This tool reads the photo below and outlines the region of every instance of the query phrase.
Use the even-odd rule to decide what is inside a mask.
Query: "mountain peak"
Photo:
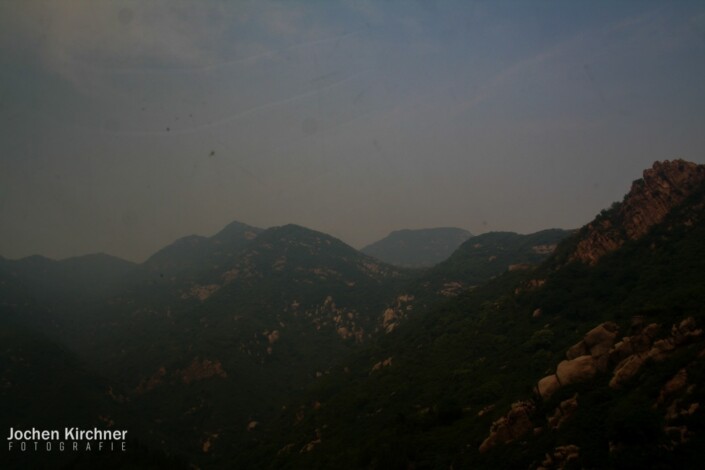
[[[448,258],[461,244],[473,235],[469,232],[463,229],[452,227],[421,229],[405,229],[392,231],[388,236],[363,248],[362,252],[388,263],[399,266],[412,267],[426,267],[434,265]]]
[[[238,221],[233,221],[211,237],[212,240],[219,241],[224,241],[235,238],[245,238],[249,240],[254,239],[263,229],[245,224]]]
[[[627,241],[641,238],[654,226],[662,222],[671,210],[682,203],[705,183],[705,166],[678,159],[671,161],[655,162],[652,167],[643,171],[643,178],[634,181],[630,191],[621,203],[616,203],[608,210],[603,211],[596,219],[581,230],[576,248],[569,260],[578,260],[594,266],[602,256],[617,249]]]
[[[277,244],[284,241],[288,244],[297,244],[317,246],[320,245],[333,246],[347,250],[352,253],[356,251],[340,240],[328,234],[295,224],[285,224],[287,225],[273,227],[264,231],[260,237],[262,243],[266,244],[273,243]]]

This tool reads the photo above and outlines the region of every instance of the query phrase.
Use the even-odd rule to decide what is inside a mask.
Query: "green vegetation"
[[[694,444],[683,445],[675,454],[664,446],[663,411],[652,408],[662,384],[682,366],[701,371],[702,363],[695,360],[702,344],[693,345],[662,364],[648,364],[625,391],[615,391],[607,386],[607,375],[579,386],[566,387],[545,403],[540,403],[535,420],[552,412],[559,402],[578,392],[580,406],[576,415],[559,433],[550,431],[523,437],[520,441],[480,455],[478,447],[489,431],[491,422],[504,415],[512,401],[531,398],[536,380],[553,371],[568,347],[580,340],[584,333],[604,320],[618,321],[623,336],[629,333],[631,317],[637,314],[664,325],[662,335],[668,334],[671,324],[691,315],[702,325],[705,318],[705,224],[702,209],[703,193],[698,193],[641,241],[631,242],[603,259],[594,269],[575,262],[556,270],[553,262],[533,271],[509,272],[472,291],[435,308],[379,340],[311,389],[301,408],[290,407],[298,413],[304,410],[304,419],[297,423],[293,411],[284,413],[268,430],[276,437],[269,448],[241,456],[236,464],[285,468],[404,468],[446,468],[527,467],[540,463],[547,452],[560,445],[574,444],[581,448],[578,467],[652,468],[680,462],[695,466]],[[394,365],[372,372],[372,365],[389,356]],[[298,453],[318,435],[321,440],[311,452]],[[542,288],[530,289],[530,279],[547,279]],[[694,379],[694,395],[703,396],[703,382]],[[702,428],[702,417],[691,416],[696,428]],[[322,404],[317,410],[304,405],[314,400]],[[537,307],[543,311],[538,319],[531,316]],[[264,456],[278,455],[274,461],[260,459]]]
[[[690,440],[675,447],[673,430],[665,431],[664,409],[654,406],[664,384],[683,368],[689,376],[689,400],[705,404],[705,365],[701,359],[702,340],[686,346],[659,363],[648,360],[623,390],[612,389],[605,373],[588,382],[562,387],[547,401],[536,400],[534,385],[565,359],[565,351],[598,324],[608,320],[618,323],[621,337],[631,333],[633,316],[661,324],[660,338],[669,334],[671,325],[690,315],[702,326],[705,320],[705,190],[701,190],[672,212],[646,236],[604,256],[595,267],[567,260],[587,228],[574,233],[553,229],[529,235],[490,233],[468,239],[445,261],[427,270],[408,270],[381,263],[324,234],[293,225],[261,231],[235,222],[213,238],[187,237],[160,251],[141,266],[103,257],[57,262],[40,258],[17,261],[0,260],[3,359],[3,400],[15,406],[3,410],[3,421],[32,426],[43,413],[51,423],[63,424],[73,417],[89,426],[104,415],[132,430],[136,451],[114,465],[151,467],[189,465],[246,468],[527,468],[538,466],[557,446],[579,446],[578,468],[696,467],[705,435],[701,412],[678,415],[668,426],[688,426]],[[531,426],[542,429],[482,454],[477,450],[494,423],[518,400],[535,400]],[[578,409],[556,432],[547,420],[561,402],[577,395]],[[61,463],[85,468],[101,464],[91,456]],[[618,205],[599,216],[617,225]]]

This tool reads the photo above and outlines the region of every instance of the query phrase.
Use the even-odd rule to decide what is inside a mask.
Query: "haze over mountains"
[[[394,265],[412,267],[426,267],[434,265],[446,259],[465,241],[473,235],[469,231],[457,228],[432,228],[434,229],[404,230],[393,231],[386,237],[362,248],[362,252]]]
[[[99,254],[59,261],[38,257],[0,261],[0,318],[3,335],[1,389],[2,423],[49,428],[70,422],[88,426],[128,428],[134,440],[121,465],[187,465],[247,468],[357,468],[596,467],[690,466],[700,458],[705,436],[701,404],[705,399],[702,325],[705,320],[705,166],[677,160],[656,163],[634,182],[627,196],[577,231],[550,229],[527,235],[496,231],[472,237],[458,229],[396,232],[374,245],[395,255],[397,265],[425,262],[457,242],[455,251],[431,267],[408,269],[367,255],[326,234],[295,225],[261,229],[234,222],[212,237],[183,237],[138,265]],[[87,458],[110,463],[115,455],[47,454],[8,454],[9,464],[82,465]]]

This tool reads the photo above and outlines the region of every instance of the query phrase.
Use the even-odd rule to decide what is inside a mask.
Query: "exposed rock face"
[[[380,361],[373,365],[373,366],[370,373],[374,372],[383,368],[384,367],[388,367],[392,365],[393,358],[391,357],[390,357],[382,361]]]
[[[613,345],[617,336],[619,328],[617,324],[613,322],[605,322],[588,332],[584,337],[583,342],[592,357],[597,358],[609,352]]]
[[[663,386],[660,392],[659,397],[657,401],[657,405],[660,405],[666,402],[669,397],[675,394],[683,389],[687,385],[688,377],[686,369],[682,369]]]
[[[397,297],[394,307],[387,308],[382,317],[382,326],[387,334],[396,329],[409,311],[413,310],[413,304],[414,296],[412,295],[404,294]]]
[[[553,429],[558,429],[574,414],[578,407],[577,394],[573,395],[575,396],[561,402],[554,412],[552,416],[548,417],[548,424]]]
[[[613,376],[609,383],[610,388],[620,388],[637,374],[646,359],[646,355],[642,354],[633,354],[622,361],[615,367]]]
[[[634,182],[630,191],[622,203],[617,206],[614,213],[597,219],[585,228],[570,260],[578,260],[594,266],[602,256],[617,249],[627,241],[641,238],[655,225],[661,222],[672,209],[681,203],[705,182],[705,166],[681,160],[655,162],[653,167],[644,171],[643,178]]]
[[[216,284],[212,284],[208,285],[193,285],[188,292],[182,294],[181,297],[183,299],[193,298],[197,298],[201,301],[204,301],[213,294],[220,289],[221,286]]]
[[[205,438],[202,443],[202,447],[201,449],[203,453],[207,453],[210,452],[215,440],[219,437],[219,433],[212,433]]]
[[[189,384],[193,382],[206,379],[217,376],[222,378],[226,378],[227,374],[223,369],[220,361],[213,361],[205,359],[194,358],[190,364],[182,371],[177,372],[184,384]]]
[[[550,254],[554,252],[557,246],[557,244],[545,244],[541,245],[537,245],[532,247],[532,251],[533,251],[538,254]]]
[[[608,354],[613,346],[617,337],[619,328],[614,322],[606,322],[591,330],[584,336],[583,340],[569,348],[566,354],[567,360],[573,360],[581,356],[588,355],[595,359],[595,364],[598,370],[603,372],[607,369],[608,361]]]
[[[478,449],[482,454],[498,444],[507,443],[517,439],[532,431],[533,427],[530,417],[535,408],[534,404],[529,401],[520,401],[512,404],[510,410],[506,416],[500,418],[492,423],[489,436],[483,442]]]
[[[566,445],[562,446],[556,447],[551,454],[546,454],[545,459],[537,469],[538,470],[563,469],[569,464],[575,461],[579,458],[579,447],[574,445]]]
[[[610,388],[622,388],[638,374],[645,361],[662,361],[679,348],[701,338],[704,333],[693,317],[688,317],[673,326],[668,337],[656,340],[661,325],[653,323],[643,328],[643,322],[632,326],[641,329],[637,333],[616,343],[619,327],[614,322],[606,322],[590,330],[580,342],[570,347],[565,355],[569,358],[558,364],[556,372],[539,380],[535,389],[536,394],[545,402],[562,386],[591,380],[599,373],[611,373]],[[688,385],[688,370],[682,369],[664,384],[654,408],[665,407],[666,432],[671,438],[673,447],[687,441],[692,433],[687,427],[676,422],[678,418],[692,415],[700,410],[700,404],[693,399],[695,385]],[[535,401],[514,402],[508,414],[492,423],[489,434],[479,448],[479,452],[485,452],[499,444],[508,443],[523,436],[533,429],[535,434],[542,432],[542,428],[533,428],[531,418],[535,408]],[[552,414],[547,417],[548,428],[556,430],[573,415],[578,406],[577,395],[562,401]],[[554,461],[552,456],[547,455],[547,459],[542,464],[544,468],[561,468],[569,461],[562,458]],[[577,451],[571,454],[571,461],[577,458]],[[697,357],[705,359],[705,349]],[[384,363],[377,363],[374,368],[381,368]],[[484,416],[484,410],[477,415]]]
[[[647,359],[660,362],[667,358],[669,354],[692,339],[702,335],[703,330],[698,328],[693,317],[689,317],[672,327],[670,336],[654,341],[655,333],[658,329],[658,325],[653,324],[648,326],[641,334],[626,338],[616,346],[623,350],[622,355],[626,350],[625,344],[630,346],[633,353],[620,361],[614,369],[614,373],[609,385],[613,388],[621,388],[638,373],[641,367]],[[618,356],[615,352],[610,352],[610,357]]]
[[[163,383],[164,379],[166,375],[166,368],[162,366],[150,377],[141,381],[137,387],[135,391],[138,394],[142,394],[152,390]]]

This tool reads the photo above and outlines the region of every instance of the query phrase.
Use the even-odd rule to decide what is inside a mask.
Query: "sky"
[[[397,229],[457,226],[476,234],[499,230],[528,233],[551,227],[576,228],[590,221],[601,210],[622,197],[653,161],[680,158],[705,164],[705,2],[680,1],[334,1],[59,1],[6,0],[0,5],[0,254],[8,259],[40,254],[58,259],[100,251],[138,262],[178,238],[192,234],[211,235],[234,220],[263,228],[294,223],[331,234],[359,249]]]

